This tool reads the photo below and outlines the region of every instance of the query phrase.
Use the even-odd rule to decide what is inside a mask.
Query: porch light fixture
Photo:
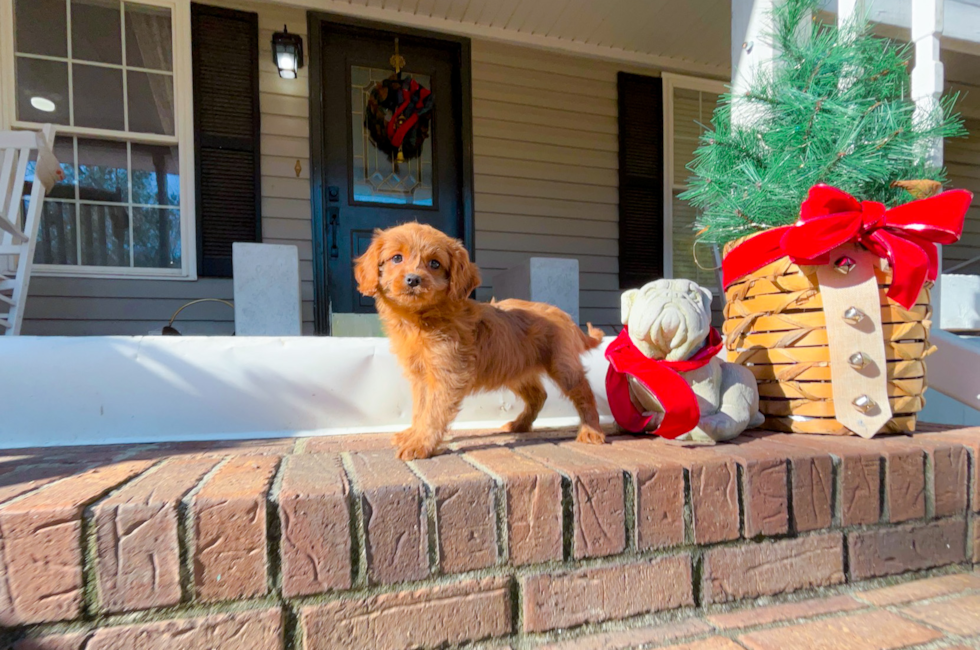
[[[55,103],[48,99],[36,96],[30,99],[30,103],[34,109],[44,112],[53,112],[57,109]]]
[[[274,33],[272,39],[273,60],[278,69],[280,77],[287,79],[296,79],[298,75],[297,70],[303,67],[303,45],[302,36],[295,34],[290,34],[285,25],[283,31]]]

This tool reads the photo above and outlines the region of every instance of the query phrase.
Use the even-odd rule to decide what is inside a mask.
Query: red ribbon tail
[[[907,309],[912,309],[916,303],[924,283],[930,272],[930,258],[927,252],[916,242],[883,229],[873,232],[870,238],[883,247],[892,269],[892,283],[888,291],[888,297],[897,302]]]

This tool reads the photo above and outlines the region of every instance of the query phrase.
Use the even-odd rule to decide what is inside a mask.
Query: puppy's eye
[[[395,254],[391,259],[391,260],[394,264],[398,264],[402,262],[404,257],[400,254]]]
[[[429,266],[431,269],[436,270],[440,268],[441,264],[436,260],[434,259],[429,262]]]

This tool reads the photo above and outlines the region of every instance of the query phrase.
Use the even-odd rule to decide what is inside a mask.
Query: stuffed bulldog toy
[[[610,365],[607,377],[607,395],[613,415],[621,428],[634,433],[653,432],[666,438],[707,442],[730,441],[748,428],[761,425],[765,418],[760,414],[757,383],[752,373],[745,367],[720,361],[716,356],[722,347],[721,336],[711,325],[711,293],[688,280],[662,278],[639,289],[626,291],[622,297],[622,331],[605,353]]]

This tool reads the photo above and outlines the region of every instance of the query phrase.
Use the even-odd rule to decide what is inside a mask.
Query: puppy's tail
[[[591,323],[587,323],[588,334],[582,333],[582,337],[586,350],[590,350],[599,346],[602,342],[605,335],[603,331],[595,327]]]

